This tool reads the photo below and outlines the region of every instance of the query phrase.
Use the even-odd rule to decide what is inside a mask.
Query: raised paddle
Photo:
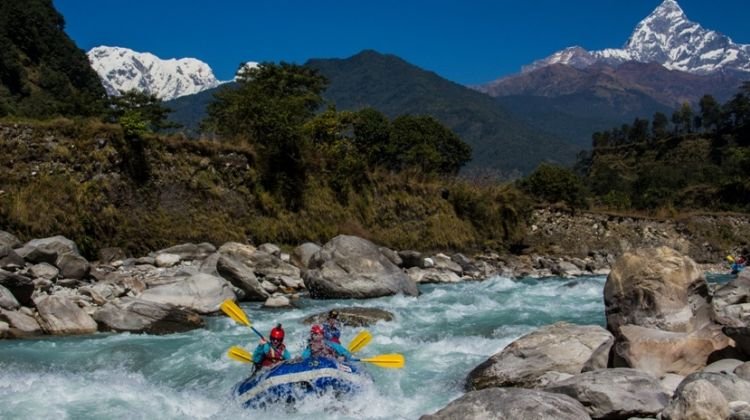
[[[347,348],[349,352],[354,353],[359,351],[364,348],[368,344],[369,344],[372,339],[372,335],[367,331],[363,330],[350,342]]]
[[[258,331],[253,327],[250,321],[247,317],[244,311],[233,301],[228,299],[223,302],[220,306],[220,309],[227,315],[234,320],[239,323],[247,326],[251,328],[261,339],[265,340],[265,337]]]
[[[380,367],[387,368],[403,368],[405,364],[405,360],[403,355],[399,354],[383,354],[377,356],[361,359],[354,359],[352,360],[363,362],[370,363]]]
[[[232,359],[244,363],[252,363],[253,361],[252,355],[244,349],[238,346],[233,346],[227,351],[227,356]]]

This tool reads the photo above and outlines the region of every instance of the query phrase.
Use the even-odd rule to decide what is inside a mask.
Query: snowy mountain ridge
[[[217,79],[209,65],[204,62],[193,58],[171,59],[162,59],[150,53],[143,53],[120,47],[101,46],[91,49],[88,53],[88,57],[92,66],[99,76],[106,90],[109,95],[117,95],[121,91],[136,90],[152,94],[165,101],[192,94],[216,87],[225,82]],[[243,66],[248,67],[258,66],[253,62],[248,62]]]
[[[626,61],[653,62],[658,63],[671,70],[677,70],[695,74],[708,74],[724,70],[750,72],[750,45],[736,44],[728,37],[715,31],[705,29],[699,24],[689,20],[676,0],[664,0],[653,12],[639,23],[623,48],[588,51],[578,46],[570,47],[523,67],[522,74],[554,64],[564,64],[579,68],[583,68],[599,63],[618,65]]]

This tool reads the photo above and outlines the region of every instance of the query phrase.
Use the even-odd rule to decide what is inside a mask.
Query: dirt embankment
[[[526,252],[539,254],[581,257],[595,253],[603,253],[619,255],[626,251],[641,247],[668,246],[693,258],[696,262],[705,264],[722,263],[727,255],[736,255],[740,253],[747,253],[750,248],[750,215],[732,214],[698,214],[684,215],[669,219],[661,219],[588,212],[573,212],[551,209],[541,209],[534,211],[525,241],[528,246]]]

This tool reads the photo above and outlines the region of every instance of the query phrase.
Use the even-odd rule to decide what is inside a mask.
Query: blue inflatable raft
[[[252,376],[246,379],[235,386],[233,393],[244,407],[255,408],[262,408],[269,404],[292,403],[311,395],[320,395],[324,393],[334,393],[337,397],[354,394],[373,382],[371,378],[358,363],[342,362],[327,358],[310,358],[285,361],[271,368],[258,371]]]

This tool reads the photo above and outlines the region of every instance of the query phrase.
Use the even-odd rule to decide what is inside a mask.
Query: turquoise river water
[[[337,307],[361,306],[385,309],[397,316],[395,322],[381,322],[369,328],[375,339],[360,353],[361,357],[385,353],[403,353],[407,366],[399,371],[368,366],[375,384],[354,399],[343,401],[325,397],[306,400],[290,409],[280,408],[264,411],[243,409],[231,397],[231,387],[249,374],[248,366],[228,359],[224,354],[231,345],[241,345],[251,351],[258,342],[249,329],[224,316],[208,318],[206,329],[163,336],[111,334],[31,340],[0,340],[0,419],[169,419],[173,418],[258,419],[417,419],[420,415],[434,412],[462,394],[465,377],[472,369],[515,339],[541,326],[563,320],[575,323],[604,325],[603,287],[606,277],[589,277],[576,279],[512,280],[498,276],[481,282],[421,286],[421,297],[398,296],[359,301],[301,299],[297,309],[280,311],[260,310],[258,304],[242,304],[256,328],[265,333],[277,322],[282,322],[287,332],[287,345],[294,356],[301,351],[308,329],[300,321],[308,315]],[[360,329],[344,329],[341,342],[347,343]]]

